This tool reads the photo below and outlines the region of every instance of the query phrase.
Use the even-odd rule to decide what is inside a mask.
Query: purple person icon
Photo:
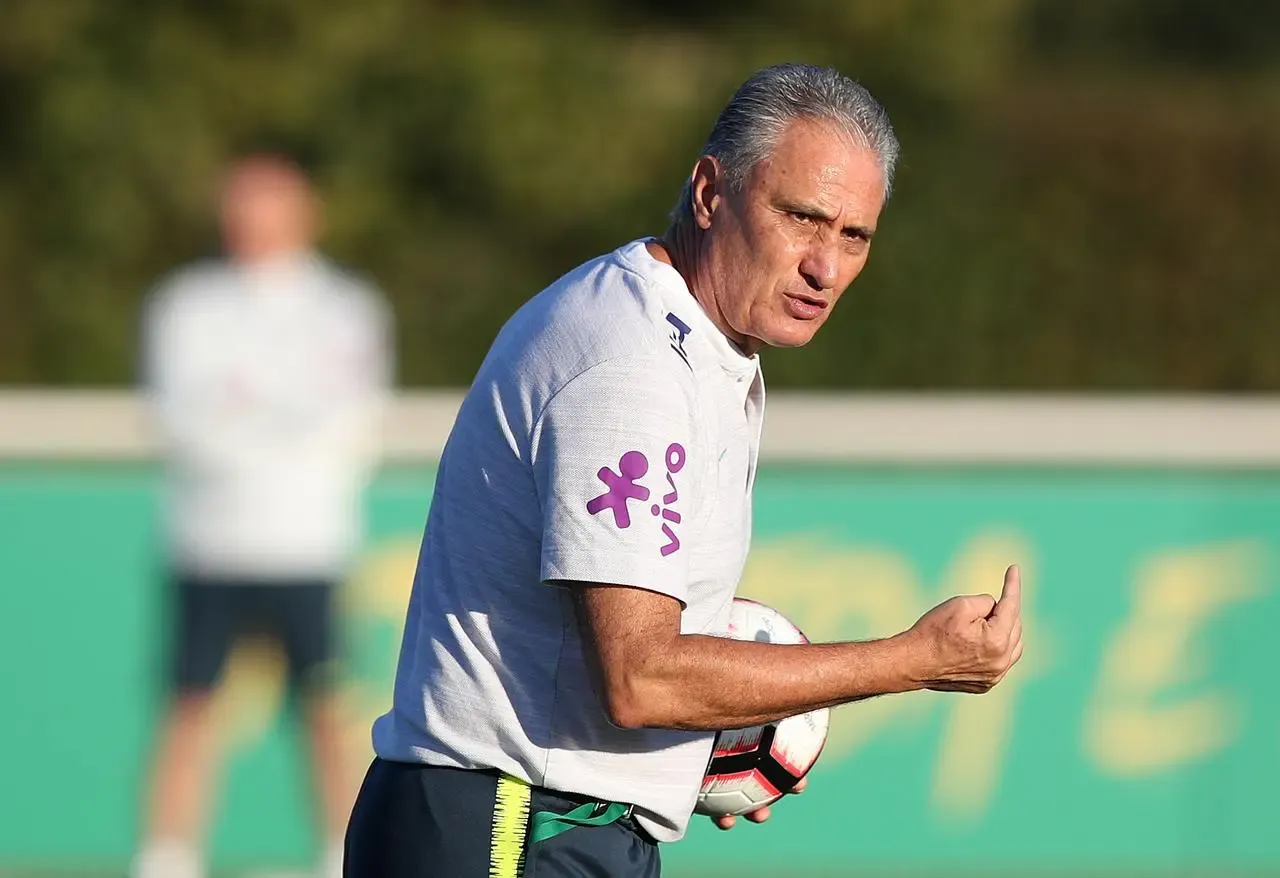
[[[598,477],[609,490],[587,502],[586,509],[593,516],[606,509],[612,510],[616,526],[622,529],[629,528],[631,521],[627,502],[632,499],[643,501],[649,499],[650,490],[637,482],[648,473],[649,463],[644,454],[638,451],[628,451],[620,457],[617,473],[607,467],[602,467],[598,472]]]

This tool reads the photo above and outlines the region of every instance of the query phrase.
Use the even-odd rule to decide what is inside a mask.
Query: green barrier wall
[[[700,820],[687,841],[664,849],[669,876],[865,874],[892,867],[939,874],[1098,869],[1169,873],[1176,869],[1280,871],[1280,707],[1280,597],[1275,586],[1280,475],[1126,471],[950,470],[765,467],[758,480],[756,549],[741,591],[787,611],[813,639],[860,638],[901,629],[944,595],[996,589],[1005,563],[1017,559],[1027,573],[1027,656],[1001,688],[984,698],[926,694],[881,699],[836,710],[831,738],[807,793],[783,803],[770,825],[719,833]],[[139,784],[159,704],[155,684],[163,640],[156,473],[147,467],[0,466],[0,867],[124,865],[134,844]],[[220,695],[220,715],[232,761],[213,838],[218,862],[225,867],[305,864],[311,844],[303,763],[288,710],[281,710],[280,667],[274,652],[249,644],[236,655]],[[350,658],[344,692],[354,715],[352,747],[365,756],[368,720],[385,706],[407,589],[430,491],[430,469],[383,472],[369,496],[371,541],[345,595]]]

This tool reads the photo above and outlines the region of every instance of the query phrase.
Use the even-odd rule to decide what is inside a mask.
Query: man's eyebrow
[[[807,204],[786,198],[780,198],[776,204],[779,208],[785,211],[812,217],[828,223],[833,222],[836,216],[812,204]]]
[[[831,223],[836,219],[835,215],[816,206],[784,198],[780,198],[777,203],[778,208],[785,211],[815,218],[827,223]],[[868,227],[854,224],[846,226],[842,229],[842,233],[870,241],[874,234],[874,230]]]

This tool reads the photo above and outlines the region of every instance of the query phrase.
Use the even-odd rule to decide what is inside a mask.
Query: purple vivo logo
[[[629,451],[621,456],[616,473],[607,467],[602,467],[598,472],[598,478],[609,488],[605,493],[589,501],[586,507],[589,513],[595,515],[607,508],[612,510],[616,526],[627,529],[631,522],[627,502],[632,499],[644,501],[651,495],[649,489],[637,483],[644,476],[650,467],[644,454],[638,451]]]
[[[622,454],[616,471],[604,466],[596,474],[607,489],[604,493],[588,501],[586,507],[589,514],[595,515],[607,509],[612,511],[615,525],[621,529],[629,528],[632,522],[628,505],[630,500],[645,501],[651,497],[651,489],[639,483],[649,472],[648,458],[641,451],[633,450]],[[658,549],[664,558],[680,549],[680,541],[672,526],[680,524],[682,516],[674,507],[680,498],[674,476],[682,470],[686,462],[685,448],[678,443],[671,443],[665,453],[666,480],[671,490],[661,497],[661,504],[655,503],[650,506],[651,515],[661,520],[661,531],[668,541]]]

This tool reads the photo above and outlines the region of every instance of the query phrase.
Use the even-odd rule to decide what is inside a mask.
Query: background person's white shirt
[[[186,268],[160,285],[148,306],[145,324],[145,376],[166,459],[168,532],[173,563],[186,572],[215,577],[266,579],[331,578],[340,575],[361,538],[361,494],[376,458],[378,424],[389,389],[392,357],[388,314],[380,294],[314,254],[305,253],[246,268],[215,261]]]
[[[720,634],[747,555],[751,523],[751,497],[763,404],[758,358],[743,356],[704,314],[677,271],[655,259],[639,240],[577,269],[528,302],[501,331],[467,394],[440,464],[407,618],[392,710],[373,726],[374,747],[382,758],[465,768],[494,768],[540,786],[638,806],[636,815],[657,840],[673,841],[685,832],[710,752],[712,734],[613,727],[591,685],[569,594],[557,581],[598,582],[641,587],[673,596],[683,603],[682,631]]]

